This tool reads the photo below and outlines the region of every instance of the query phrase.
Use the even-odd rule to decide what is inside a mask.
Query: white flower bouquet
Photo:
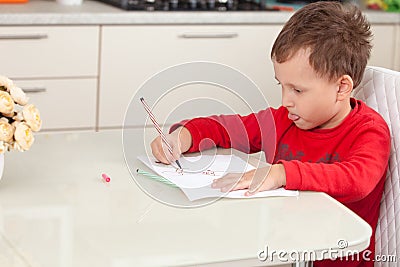
[[[33,132],[36,132],[40,130],[42,122],[40,116],[39,110],[32,104],[28,104],[28,99],[22,89],[18,87],[8,78],[4,76],[0,76],[0,154],[2,154],[6,151],[15,150],[24,151],[29,150],[34,141]]]

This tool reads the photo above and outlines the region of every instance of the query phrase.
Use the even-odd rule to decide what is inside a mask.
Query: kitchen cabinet
[[[394,54],[394,68],[396,71],[400,71],[400,25],[396,25],[396,38]]]
[[[102,26],[101,39],[102,46],[101,56],[99,115],[99,128],[121,127],[124,119],[124,115],[131,98],[145,81],[164,69],[177,64],[196,61],[209,61],[227,65],[248,76],[259,87],[271,106],[278,106],[280,102],[280,89],[274,78],[273,69],[269,54],[273,41],[281,29],[281,25],[220,25],[166,26]],[[206,92],[202,96],[215,97],[224,103],[226,96],[222,91],[214,96],[212,94],[215,90],[208,85],[200,85],[192,90],[193,94],[184,96],[176,95],[186,99],[201,97],[199,91]],[[158,113],[162,115],[172,111],[175,103],[171,103]],[[194,113],[192,105],[188,105],[179,112],[189,115]],[[159,88],[154,93],[160,96],[166,92],[167,88]],[[249,95],[250,101],[256,102],[261,100],[255,95]],[[213,111],[207,104],[201,107],[207,113]]]
[[[31,102],[35,104],[39,109],[43,122],[42,127],[44,131],[48,130],[71,129],[77,130],[82,129],[95,129],[96,115],[96,111],[97,79],[93,78],[81,78],[77,79],[63,78],[55,79],[15,80],[15,83],[25,91]]]
[[[102,44],[101,57],[99,111],[99,129],[119,127],[123,124],[125,113],[132,97],[146,80],[166,68],[182,63],[196,61],[210,61],[225,64],[234,68],[246,75],[258,85],[270,105],[276,107],[280,105],[280,88],[276,84],[272,65],[269,54],[274,40],[283,25],[229,25],[191,26],[161,26],[102,26],[101,42]],[[374,46],[368,64],[394,69],[396,63],[394,59],[397,25],[377,25],[372,26],[374,37],[373,42]],[[190,96],[174,95],[169,98],[170,103],[154,110],[161,123],[168,124],[185,117],[175,117],[167,118],[179,102],[191,98],[201,97],[200,91],[223,102],[229,97],[219,93],[212,95],[216,91],[203,85],[193,90]],[[164,99],[168,88],[159,88],[150,93]],[[181,109],[180,113],[192,117],[194,106],[187,105],[186,109]],[[205,110],[204,115],[214,114],[211,106],[204,104],[201,108]],[[133,122],[131,126],[141,126],[140,122]]]
[[[395,49],[397,32],[398,25],[382,25],[377,24],[370,26],[374,36],[372,42],[373,46],[371,56],[368,65],[383,67],[391,69],[399,69],[395,66],[398,64],[398,60],[395,60],[395,54],[398,49]]]
[[[43,130],[67,130],[120,128],[123,124],[125,113],[130,101],[142,84],[162,70],[178,64],[199,61],[207,61],[219,63],[233,68],[245,75],[257,85],[266,99],[250,93],[244,97],[251,102],[263,103],[267,101],[270,106],[276,107],[280,105],[280,88],[276,83],[269,53],[274,40],[281,29],[283,24],[260,24],[258,25],[141,25],[45,26],[0,26],[0,47],[2,61],[0,73],[11,78],[21,87],[29,91],[28,95],[40,110],[43,118]],[[248,110],[237,108],[243,101],[233,94],[209,84],[190,85],[189,95],[181,94],[179,90],[163,95],[168,88],[159,88],[149,93],[170,104],[157,106],[154,111],[162,124],[169,124],[179,119],[196,115],[196,107],[188,102],[178,112],[182,117],[172,115],[178,103],[186,99],[215,98],[229,112],[223,112],[211,105],[202,105],[199,109],[204,110],[204,115],[234,112],[248,114]],[[400,24],[372,24],[374,45],[369,64],[393,69],[400,70]],[[133,126],[143,126],[134,121]]]
[[[0,69],[0,73],[9,77],[20,87],[26,91],[34,104],[39,108],[43,121],[43,130],[63,130],[86,129],[95,129],[96,121],[96,112],[99,44],[99,26],[32,26],[26,27],[17,26],[13,27],[0,27],[0,47],[2,62]]]

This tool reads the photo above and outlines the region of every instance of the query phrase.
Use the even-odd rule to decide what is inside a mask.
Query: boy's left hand
[[[276,189],[286,185],[286,175],[284,167],[282,164],[274,164],[270,166],[258,168],[245,173],[230,173],[218,179],[215,179],[210,187],[219,189],[223,192],[226,192],[243,189],[249,189],[245,194],[246,196],[250,196],[260,191],[263,191]]]

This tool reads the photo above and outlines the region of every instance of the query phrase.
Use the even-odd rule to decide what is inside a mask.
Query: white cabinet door
[[[373,42],[372,40],[373,46],[371,56],[368,65],[375,66],[383,67],[391,69],[395,69],[395,53],[396,31],[396,25],[372,25],[371,29],[373,33]]]
[[[97,85],[99,45],[99,26],[35,26],[29,27],[12,26],[8,27],[0,27],[0,51],[1,59],[0,74],[5,75],[13,79],[17,86],[27,89],[30,102],[39,107],[43,121],[43,131],[50,130],[60,130],[95,129],[96,125]]]
[[[33,103],[39,109],[43,123],[42,128],[43,131],[50,130],[64,130],[95,129],[96,117],[96,105],[97,79],[55,79],[53,80],[14,80],[15,84],[23,89],[29,98],[29,103]]]
[[[396,40],[395,47],[394,64],[394,68],[396,71],[400,71],[400,25],[397,25],[396,28]]]
[[[14,27],[0,27],[0,56],[1,60],[0,73],[11,78],[36,78],[59,77],[93,77],[98,75],[97,68],[98,68],[99,26],[44,26],[26,27],[16,26]]]
[[[231,26],[216,25],[212,26],[104,26],[101,33],[102,39],[100,81],[99,118],[99,128],[120,127],[123,123],[124,115],[132,96],[145,81],[160,71],[177,64],[195,61],[210,61],[228,65],[238,70],[249,77],[262,91],[271,106],[278,106],[280,102],[280,89],[275,83],[273,68],[270,58],[271,45],[282,27],[278,25],[239,25]],[[204,106],[204,110],[214,113],[211,108]],[[159,95],[162,90],[154,93]]]

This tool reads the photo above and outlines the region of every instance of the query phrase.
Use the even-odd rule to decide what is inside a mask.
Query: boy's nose
[[[287,107],[293,106],[293,102],[290,97],[289,97],[287,92],[284,91],[286,90],[282,90],[282,106]]]

